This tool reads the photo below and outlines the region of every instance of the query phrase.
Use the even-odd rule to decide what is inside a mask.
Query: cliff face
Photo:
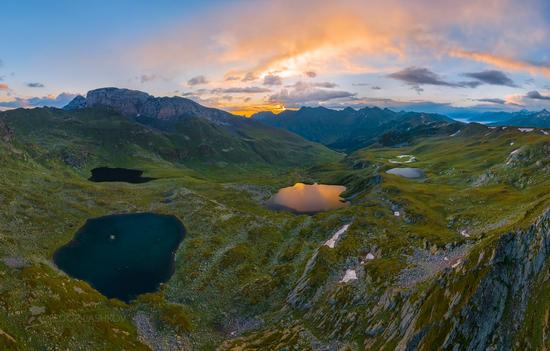
[[[180,97],[155,97],[143,92],[134,90],[114,88],[100,88],[88,92],[86,98],[79,96],[74,99],[64,109],[71,110],[83,108],[104,107],[109,107],[126,116],[141,116],[167,120],[183,117],[202,117],[217,122],[238,118],[222,110],[205,107],[191,100]]]
[[[143,105],[151,96],[146,93],[138,91],[114,88],[102,88],[90,91],[89,91],[86,97],[86,106],[89,107],[103,106],[110,107],[127,116],[134,116],[139,114]]]
[[[538,300],[541,295],[541,287],[549,279],[548,268],[550,264],[550,209],[535,221],[528,229],[511,232],[498,238],[492,249],[474,250],[461,266],[444,274],[422,293],[420,299],[408,299],[403,305],[396,319],[400,321],[401,331],[393,334],[384,331],[383,336],[399,340],[397,349],[406,350],[429,350],[433,349],[466,350],[504,350],[533,348],[538,349],[548,346],[548,340],[530,340],[520,336],[526,328],[530,336],[540,334],[529,328],[548,329],[548,320],[537,320],[538,316],[546,316],[550,311],[542,299]],[[395,330],[389,327],[386,331]]]

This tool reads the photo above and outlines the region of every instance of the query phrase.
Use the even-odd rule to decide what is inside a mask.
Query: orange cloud
[[[546,34],[538,29],[537,35],[531,35],[539,27],[536,0],[526,0],[531,6],[512,0],[415,1],[401,0],[390,0],[371,2],[356,0],[333,1],[329,0],[306,1],[294,0],[279,0],[221,4],[214,13],[197,14],[198,21],[174,27],[140,48],[139,56],[145,66],[174,67],[187,71],[195,67],[214,70],[224,69],[221,75],[230,72],[230,76],[252,73],[260,79],[273,72],[282,77],[298,76],[311,70],[321,73],[349,72],[353,73],[377,71],[377,60],[383,62],[405,60],[412,56],[435,57],[445,55],[482,61],[472,55],[459,55],[460,51],[467,52],[492,52],[495,57],[513,57],[526,46],[546,41]],[[454,28],[459,28],[464,35],[472,36],[463,43],[454,43],[449,37]],[[498,61],[485,58],[483,62],[494,64]],[[484,33],[483,39],[478,35]]]
[[[2,83],[0,83],[0,90],[8,90],[9,88],[10,87],[6,84]]]
[[[505,69],[517,71],[526,71],[532,74],[541,74],[550,77],[550,65],[538,64],[526,61],[506,57],[502,57],[488,53],[474,52],[456,49],[449,52],[449,55],[454,57],[463,58],[486,63],[495,66]]]

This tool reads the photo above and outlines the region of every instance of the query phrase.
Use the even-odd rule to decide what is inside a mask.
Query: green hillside
[[[549,346],[542,333],[548,328],[545,275],[550,263],[547,250],[550,158],[550,140],[543,132],[471,126],[455,134],[418,135],[403,147],[371,146],[343,158],[281,130],[280,139],[270,140],[271,131],[247,124],[230,131],[195,118],[169,126],[135,120],[102,110],[61,111],[56,109],[14,110],[1,115],[0,134],[0,263],[0,348],[9,350],[50,349],[93,350],[132,349],[254,350],[379,349],[437,349],[457,344],[480,347]],[[176,255],[176,273],[157,293],[144,295],[131,304],[105,298],[84,282],[71,279],[52,264],[54,250],[69,241],[88,218],[126,212],[152,212],[175,215],[185,224],[188,233]],[[278,189],[299,181],[346,185],[351,206],[310,216],[268,210],[263,202]],[[89,169],[99,165],[139,167],[158,180],[140,184],[88,182]],[[427,179],[418,181],[384,173],[392,167],[415,167],[425,169]],[[352,224],[332,249],[323,245],[343,224]],[[480,315],[475,312],[484,305],[502,306],[493,314]],[[342,283],[346,270],[354,270],[357,279]],[[400,164],[399,155],[414,155],[414,163]],[[512,322],[511,339],[498,338]],[[286,160],[284,153],[269,159],[269,151],[295,153]],[[541,333],[525,333],[531,325],[543,326]],[[200,142],[211,146],[211,154],[201,154]],[[240,148],[238,153],[223,152],[222,148]],[[474,327],[487,324],[486,334]],[[189,150],[185,156],[175,150]]]
[[[21,109],[0,113],[0,118],[15,135],[14,143],[27,149],[36,160],[42,162],[62,162],[78,170],[87,170],[99,166],[145,167],[147,173],[166,164],[174,164],[181,168],[201,169],[208,168],[213,172],[244,172],[248,169],[263,169],[268,172],[321,163],[338,159],[340,155],[320,145],[307,141],[296,135],[252,121],[237,119],[230,125],[217,123],[201,117],[191,117],[166,121],[150,118],[135,118],[123,116],[107,108],[93,108],[68,111],[50,108],[31,109]]]

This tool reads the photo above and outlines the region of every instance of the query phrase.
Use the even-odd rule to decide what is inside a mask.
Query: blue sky
[[[345,0],[336,2],[327,0],[235,1],[19,1],[5,0],[2,5],[2,42],[0,46],[0,109],[47,105],[60,106],[75,95],[98,87],[115,86],[142,90],[155,95],[184,96],[207,105],[245,114],[261,110],[279,110],[307,105],[334,107],[375,105],[400,109],[432,109],[442,112],[456,108],[487,110],[540,109],[550,107],[550,5],[544,0],[515,1],[511,0],[417,1],[396,0],[374,1]]]

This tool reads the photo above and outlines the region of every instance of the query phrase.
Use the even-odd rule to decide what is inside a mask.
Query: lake
[[[185,234],[185,229],[182,223],[174,216],[149,213],[139,213],[137,214],[127,214],[111,215],[87,220],[84,226],[79,229],[71,241],[57,250],[54,255],[54,263],[71,277],[86,281],[97,290],[108,298],[115,298],[128,302],[141,294],[157,291],[161,283],[168,281],[175,269],[175,254]]]
[[[309,214],[341,208],[350,204],[339,196],[346,190],[346,186],[317,184],[310,185],[297,182],[294,186],[282,188],[267,201],[268,208],[275,210],[284,210],[301,214]]]
[[[389,170],[385,173],[401,176],[406,178],[415,179],[420,179],[425,178],[425,171],[419,168],[393,168]]]
[[[141,170],[121,168],[99,167],[91,170],[91,176],[88,180],[95,182],[118,182],[139,183],[143,183],[155,180],[155,178],[146,177],[142,177],[143,171]]]

